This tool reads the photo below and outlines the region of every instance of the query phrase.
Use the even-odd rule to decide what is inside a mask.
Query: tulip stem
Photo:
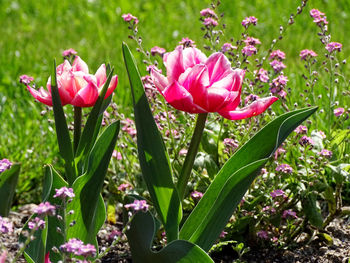
[[[195,129],[193,133],[189,148],[180,174],[179,179],[177,183],[177,188],[181,202],[183,199],[185,194],[185,190],[189,179],[198,150],[201,139],[205,125],[208,113],[199,113],[197,119]]]
[[[75,153],[78,147],[78,146],[80,139],[81,133],[82,115],[82,108],[80,107],[74,106],[74,153]]]

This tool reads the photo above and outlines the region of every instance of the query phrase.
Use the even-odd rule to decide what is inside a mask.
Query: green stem
[[[190,144],[181,172],[179,178],[177,185],[178,192],[179,194],[180,200],[183,200],[185,192],[186,187],[190,176],[196,155],[198,151],[199,146],[205,125],[208,113],[200,113],[197,118],[196,125]]]
[[[80,107],[74,106],[74,153],[75,153],[78,147],[79,142],[80,140],[81,132],[82,114],[82,108]]]

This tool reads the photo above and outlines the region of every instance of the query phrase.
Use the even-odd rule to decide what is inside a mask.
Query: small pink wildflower
[[[221,232],[219,237],[221,238],[225,238],[225,237],[228,233],[225,231],[223,231]]]
[[[258,231],[257,234],[257,236],[262,239],[266,239],[265,240],[269,239],[268,234],[266,231],[260,230],[262,231]]]
[[[277,77],[278,78],[273,79],[271,83],[270,84],[270,90],[273,94],[277,94],[282,91],[285,87],[288,81],[288,78],[282,74]]]
[[[280,72],[281,71],[285,68],[286,68],[286,65],[282,62],[278,60],[272,60],[274,61],[270,62],[270,66],[273,68],[276,73]]]
[[[117,159],[118,160],[122,160],[122,154],[119,152],[115,150],[113,150],[112,157]]]
[[[55,213],[56,207],[48,202],[43,202],[45,203],[41,203],[34,209],[34,213],[37,213],[39,215],[54,215]]]
[[[257,100],[260,98],[258,95],[250,94],[249,95],[245,97],[244,102],[246,104],[248,104]]]
[[[319,155],[324,157],[327,158],[331,158],[332,156],[332,151],[325,149],[323,149],[319,152],[318,153]]]
[[[310,11],[310,15],[313,19],[314,18],[313,22],[319,25],[324,24],[324,25],[328,24],[328,21],[326,19],[325,13],[320,12],[318,9],[313,9]]]
[[[317,131],[317,132],[323,140],[324,139],[326,138],[326,135],[323,131],[319,130],[321,131]]]
[[[91,244],[88,244],[84,245],[80,246],[80,247],[74,254],[78,256],[89,257],[87,256],[94,257],[95,257],[96,253],[96,247]]]
[[[294,130],[297,134],[307,134],[308,130],[308,128],[306,126],[300,125]]]
[[[340,107],[341,108],[338,108],[334,109],[334,115],[337,117],[342,116],[345,111],[345,109]]]
[[[247,45],[251,45],[255,46],[256,45],[261,44],[260,40],[256,38],[252,37],[248,37],[244,40],[242,41]]]
[[[62,56],[65,57],[69,57],[77,54],[77,51],[73,50],[75,49],[70,48],[70,49],[65,50],[62,52]]]
[[[4,218],[0,216],[0,232],[4,234],[13,232],[13,223],[11,222],[6,218]]]
[[[281,164],[276,167],[276,171],[281,172],[286,174],[290,174],[293,173],[293,169],[290,165],[286,164]]]
[[[296,212],[295,212],[290,209],[288,210],[283,211],[283,213],[282,218],[286,219],[287,218],[294,218],[294,219],[298,218],[296,214]]]
[[[12,162],[5,158],[1,160],[0,161],[0,173],[4,172],[6,170],[10,169],[12,165]]]
[[[77,256],[81,256],[86,257],[90,256],[93,257],[96,255],[96,249],[93,245],[89,244],[84,245],[83,241],[80,240],[75,238],[71,238],[73,239],[69,239],[69,241],[60,246],[60,250],[67,253],[72,253]]]
[[[36,230],[40,229],[44,229],[45,227],[45,221],[38,217],[35,217],[34,220],[29,221],[28,224],[28,228],[31,229]]]
[[[209,26],[215,27],[218,26],[218,22],[214,19],[210,17],[208,17],[204,19],[203,24],[203,25],[208,27]]]
[[[337,42],[330,42],[332,43],[328,43],[325,48],[326,48],[329,53],[333,53],[331,52],[336,51],[340,52],[342,48],[342,44]]]
[[[257,18],[253,16],[248,16],[250,17],[246,17],[241,23],[243,27],[244,26],[246,29],[249,25],[253,24],[252,25],[256,26],[257,24],[258,19]]]
[[[284,60],[285,58],[286,57],[284,52],[280,50],[275,50],[273,51],[272,51],[270,55],[269,60],[276,59],[280,60]]]
[[[197,200],[201,199],[203,197],[203,193],[202,193],[198,191],[193,191],[190,195],[192,199]]]
[[[274,155],[274,159],[277,160],[279,156],[283,155],[286,151],[283,147],[279,147],[275,152]]]
[[[273,191],[270,193],[270,196],[274,199],[278,197],[282,197],[285,198],[287,197],[284,191],[280,189],[277,189]]]
[[[127,204],[123,206],[127,209],[131,209],[135,211],[141,211],[139,210],[146,211],[147,211],[149,207],[149,206],[146,201],[147,200],[135,200],[133,203]]]
[[[151,55],[153,56],[158,55],[162,56],[166,51],[165,49],[158,46],[155,46],[151,48]]]
[[[263,207],[262,211],[267,213],[270,214],[275,214],[276,213],[276,209],[274,207],[268,206],[264,206],[266,207]]]
[[[123,120],[122,119],[123,128],[122,126],[122,131],[123,131],[127,132],[130,136],[134,137],[136,134],[136,129],[134,127],[134,121],[128,118],[127,118]]]
[[[123,18],[125,22],[132,22],[133,20],[134,24],[138,24],[139,21],[138,18],[129,13],[125,14],[123,14],[122,17]]]
[[[63,187],[59,189],[55,189],[56,193],[53,197],[56,198],[58,197],[64,199],[68,197],[68,198],[72,198],[76,196],[75,195],[72,188]]]
[[[196,47],[195,42],[187,37],[183,38],[182,39],[182,40],[178,43],[184,47]]]
[[[231,138],[225,138],[223,141],[224,147],[225,145],[224,153],[225,153],[229,154],[233,152],[233,150],[234,150],[239,147],[239,146],[238,142]]]
[[[119,185],[117,189],[120,191],[125,192],[127,190],[132,189],[132,186],[128,183],[123,183]]]
[[[312,139],[310,137],[306,136],[302,136],[299,141],[299,143],[300,145],[306,147],[304,146],[309,146],[310,144],[310,146],[314,145],[314,143]]]
[[[34,82],[34,78],[26,75],[21,75],[20,78],[20,83],[27,85],[29,85],[33,80]]]
[[[257,51],[256,47],[252,45],[248,45],[248,46],[243,47],[242,52],[245,56],[251,56],[257,53]]]
[[[224,43],[221,49],[222,52],[224,53],[238,48],[236,47],[238,46],[234,46],[230,43]]]
[[[209,8],[205,8],[207,9],[203,9],[200,11],[200,15],[203,17],[214,17],[212,18],[218,19],[218,18],[215,12],[211,9]]]
[[[262,82],[267,83],[269,79],[268,73],[265,69],[261,68],[260,67],[258,74],[257,73],[258,79]]]
[[[305,50],[301,50],[300,53],[300,59],[303,60],[307,60],[309,58],[318,56],[317,53],[316,54],[313,50],[303,49]]]
[[[180,157],[181,156],[185,156],[187,154],[188,150],[186,149],[181,149],[179,152]]]

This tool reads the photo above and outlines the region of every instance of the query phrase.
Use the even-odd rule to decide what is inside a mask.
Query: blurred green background
[[[203,33],[200,29],[199,10],[209,7],[210,1],[190,0],[183,1],[165,0],[152,1],[138,0],[129,1],[77,0],[0,0],[0,119],[0,157],[23,163],[20,182],[17,193],[22,201],[37,201],[40,193],[37,188],[41,181],[43,164],[58,160],[56,142],[53,124],[48,122],[49,115],[41,116],[41,112],[45,109],[44,105],[36,103],[24,86],[18,83],[19,76],[23,74],[33,76],[37,85],[45,85],[55,57],[60,64],[62,51],[69,48],[75,49],[93,73],[104,62],[111,62],[120,79],[114,100],[126,113],[130,112],[130,94],[121,51],[121,42],[126,41],[134,51],[136,46],[129,38],[127,26],[120,16],[125,13],[131,13],[139,18],[139,32],[143,39],[143,45],[147,50],[156,45],[171,51],[184,36],[196,40],[198,48],[202,48],[203,41]],[[347,59],[349,55],[350,7],[350,0],[310,0],[304,11],[287,31],[284,38],[276,47],[284,51],[287,56],[285,71],[290,80],[288,87],[295,89],[302,84],[301,76],[296,74],[303,66],[298,56],[301,49],[312,49],[321,55],[325,51],[317,36],[318,29],[308,14],[311,9],[316,8],[326,13],[333,41],[341,42],[344,46],[339,58]],[[261,50],[267,50],[274,38],[278,37],[280,23],[285,26],[291,13],[295,13],[300,1],[290,0],[222,0],[219,10],[225,14],[223,21],[228,27],[222,39],[224,43],[232,37],[236,40],[244,30],[240,23],[246,16],[255,15],[258,19],[258,25],[250,30],[250,34],[260,39],[262,43]],[[141,65],[142,57],[137,53],[136,57]]]

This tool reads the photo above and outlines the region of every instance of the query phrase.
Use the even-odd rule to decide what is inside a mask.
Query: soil
[[[272,263],[284,262],[289,263],[307,263],[311,262],[324,263],[346,263],[350,262],[350,220],[345,218],[337,218],[326,229],[327,233],[332,237],[333,244],[329,244],[317,238],[310,243],[301,245],[293,249],[284,249],[268,248],[254,249],[243,255],[241,262],[257,263],[261,262]],[[18,212],[11,212],[9,218],[14,223],[14,232],[10,234],[1,235],[0,240],[9,253],[10,258],[13,258],[19,248],[18,241],[18,237],[22,227],[25,222],[30,216],[35,205],[27,205],[22,207]],[[106,256],[102,258],[102,263],[119,263],[132,262],[128,244],[124,235],[118,244],[110,249]],[[121,232],[121,225],[117,224],[115,225],[105,224],[98,235],[99,247],[104,249],[110,246],[116,233]],[[225,249],[220,253],[216,253],[211,255],[215,261],[220,263],[233,262],[237,259],[237,254],[231,249]],[[21,263],[26,262],[22,256],[17,262]]]

